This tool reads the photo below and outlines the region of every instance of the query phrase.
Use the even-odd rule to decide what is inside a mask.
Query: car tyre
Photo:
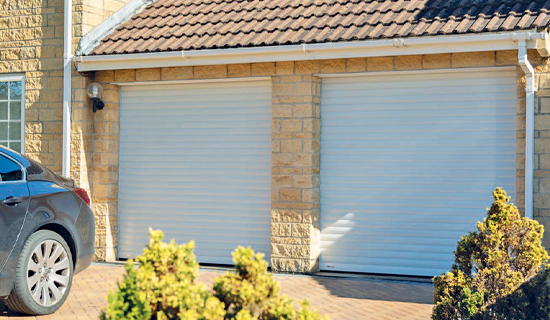
[[[68,297],[72,283],[73,271],[73,261],[70,248],[62,237],[56,233],[48,230],[40,230],[30,236],[21,252],[17,263],[14,281],[14,286],[6,302],[6,306],[12,311],[32,315],[44,315],[53,313],[59,309]]]

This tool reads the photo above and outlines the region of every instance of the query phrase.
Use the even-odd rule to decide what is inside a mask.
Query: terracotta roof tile
[[[91,55],[228,48],[365,40],[387,38],[442,35],[521,30],[548,27],[550,23],[550,0],[157,0],[102,40],[98,47],[92,51]]]

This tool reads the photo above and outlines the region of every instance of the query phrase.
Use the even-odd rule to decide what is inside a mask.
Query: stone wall
[[[93,146],[92,187],[93,209],[96,216],[96,257],[101,260],[112,261],[117,259],[116,252],[118,240],[118,156],[119,134],[119,86],[106,83],[114,80],[114,72],[107,72],[97,75],[95,80],[103,83],[103,100],[106,107],[93,115]]]
[[[272,266],[275,271],[303,272],[316,271],[320,249],[319,175],[321,119],[320,114],[320,80],[314,74],[355,72],[501,66],[517,65],[517,51],[488,52],[307,61],[105,71],[99,72],[93,77],[82,75],[73,70],[72,84],[73,88],[72,115],[71,174],[80,186],[86,188],[92,197],[97,229],[96,260],[115,260],[118,235],[118,191],[119,87],[112,82],[225,78],[231,77],[272,76],[272,105],[273,123],[272,148]],[[14,1],[0,0],[0,74],[24,74],[26,79],[25,116],[25,151],[28,156],[41,162],[55,171],[61,172],[62,133],[63,35],[63,0],[28,0]],[[529,51],[530,59],[536,67],[538,90],[536,97],[535,134],[535,218],[547,227],[545,245],[550,248],[550,70],[547,59],[543,59],[534,51]],[[130,0],[75,0],[73,4],[73,50],[76,51],[81,37],[126,4]],[[518,67],[517,152],[517,203],[522,211],[524,206],[525,118],[525,77]],[[105,109],[93,115],[85,87],[93,80],[103,83]]]
[[[81,8],[79,11],[82,17],[81,27],[81,31],[77,28],[80,26],[75,26],[77,34],[80,31],[82,36],[86,34],[121,8],[131,0],[75,0],[78,1]]]
[[[320,111],[320,79],[314,74],[401,70],[415,70],[443,68],[517,66],[517,51],[503,51],[415,56],[389,57],[246,64],[103,71],[97,73],[95,80],[103,84],[106,94],[106,108],[94,117],[94,157],[93,176],[94,202],[101,206],[102,224],[109,225],[100,244],[112,252],[108,254],[113,260],[116,256],[118,161],[118,111],[119,105],[118,88],[111,83],[120,82],[200,79],[264,76],[272,76],[272,158],[271,263],[274,271],[291,272],[311,272],[317,270],[320,251],[319,175],[321,118]],[[530,58],[537,66],[538,77],[541,88],[537,96],[536,134],[535,195],[535,217],[550,229],[550,211],[548,207],[550,196],[550,108],[550,69],[535,51],[530,51]],[[516,202],[523,212],[524,203],[524,178],[525,110],[524,75],[517,67],[518,78],[517,141],[517,197]],[[550,232],[544,240],[549,248]]]
[[[534,66],[537,75],[536,82],[538,89],[535,100],[535,142],[534,146],[535,150],[534,163],[534,217],[545,226],[545,235],[543,239],[543,244],[550,251],[550,65],[548,59],[543,59],[533,52],[529,57]]]
[[[114,124],[108,122],[108,116],[114,112],[105,111],[94,114],[85,88],[92,82],[93,76],[83,76],[73,71],[72,135],[71,174],[79,184],[88,190],[92,199],[92,208],[96,216],[96,247],[95,254],[96,260],[109,261],[116,259],[115,252],[112,246],[118,239],[118,227],[116,211],[116,204],[112,205],[113,199],[117,199],[118,193],[115,184],[115,189],[103,186],[113,180],[118,180],[118,123]],[[73,47],[76,52],[79,48],[79,42],[82,37],[130,1],[131,0],[72,0],[77,2],[75,10],[75,20]],[[118,93],[113,95],[110,87],[106,85],[103,99],[108,109],[113,109],[112,99],[118,100]],[[117,150],[116,155],[108,155],[104,152],[110,148]],[[117,138],[116,142],[110,142],[113,132]]]
[[[14,1],[0,0],[0,74],[25,74],[25,151],[28,156],[39,161],[60,174],[62,166],[62,129],[63,113],[62,109],[63,67],[64,0],[28,0]],[[71,174],[78,184],[86,189],[93,197],[92,182],[92,158],[94,123],[90,105],[85,89],[91,80],[76,72],[73,64],[72,83],[73,92],[72,113]],[[73,52],[77,51],[80,38],[87,32],[111,15],[130,0],[73,0]],[[102,242],[106,233],[103,219],[98,219],[98,244]],[[106,259],[101,248],[98,252],[98,259]],[[99,214],[104,211],[96,210]]]
[[[320,79],[312,75],[309,62],[299,62],[295,63],[281,63],[276,66],[278,71],[272,78],[272,126],[272,162],[271,249],[272,270],[306,272],[318,269],[318,260],[320,245],[319,209],[320,205],[320,136],[321,132],[320,113],[320,94],[321,88]]]
[[[62,65],[63,25],[62,11],[63,1],[52,1],[48,4],[44,1],[38,0],[30,1],[0,1],[0,74],[25,74],[25,112],[26,128],[25,132],[26,150],[28,155],[57,171],[61,171],[61,154],[62,142],[60,134],[62,128],[56,124],[62,120],[61,98],[62,82]]]

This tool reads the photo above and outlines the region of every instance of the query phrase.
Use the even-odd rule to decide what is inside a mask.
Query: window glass
[[[27,176],[31,176],[40,175],[44,172],[42,168],[38,163],[31,159],[27,159],[30,163],[30,165],[26,167],[27,171]]]
[[[23,152],[23,136],[21,128],[21,124],[23,108],[22,106],[23,96],[23,81],[2,81],[0,77],[0,144],[8,147],[18,152]]]
[[[21,122],[19,121],[11,121],[9,124],[9,140],[21,140]]]
[[[11,148],[13,150],[21,150],[21,142],[9,142],[8,148]]]
[[[22,113],[21,106],[21,102],[19,101],[13,101],[11,102],[10,103],[10,107],[9,109],[10,113],[9,118],[10,116],[10,120],[21,120]]]
[[[20,81],[16,81],[18,82],[9,82],[9,99],[12,100],[21,100],[22,90],[22,82]]]
[[[8,122],[0,122],[0,142],[5,142],[3,141],[8,139]],[[8,141],[4,141],[6,142]]]
[[[23,173],[20,166],[16,163],[9,159],[1,155],[0,156],[0,181],[17,181],[23,179]]]
[[[7,100],[8,98],[8,83],[6,82],[0,82],[0,100]]]
[[[8,118],[8,101],[0,101],[0,120],[7,120]]]

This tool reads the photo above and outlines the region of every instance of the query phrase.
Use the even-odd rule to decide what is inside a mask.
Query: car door
[[[13,159],[4,154],[0,153],[0,272],[1,272],[23,226],[29,202],[29,192],[23,167]]]

